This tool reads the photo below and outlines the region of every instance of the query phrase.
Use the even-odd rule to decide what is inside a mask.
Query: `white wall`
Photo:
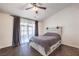
[[[63,28],[62,42],[63,44],[68,45],[79,48],[79,4],[75,4],[71,6],[70,6],[66,8],[65,8],[54,15],[45,20],[44,21],[44,30],[42,31],[46,32],[44,31],[47,26],[50,27],[55,26],[59,25],[57,26],[62,26]]]
[[[40,21],[38,23],[38,33],[39,35],[43,35],[43,23],[44,22]]]
[[[7,14],[1,13],[0,14],[0,48],[2,48],[7,47],[12,45],[12,40],[13,28],[13,17]]]

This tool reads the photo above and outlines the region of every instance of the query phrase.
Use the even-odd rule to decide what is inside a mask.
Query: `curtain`
[[[13,45],[14,47],[19,45],[20,43],[20,17],[16,16],[14,16],[14,20],[12,21],[14,21],[13,26]]]
[[[38,21],[35,21],[35,36],[38,36]]]

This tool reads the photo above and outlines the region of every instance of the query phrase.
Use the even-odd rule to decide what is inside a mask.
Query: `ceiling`
[[[38,21],[43,20],[56,13],[66,7],[72,4],[68,3],[42,3],[42,6],[44,6],[48,9],[44,10],[39,9],[38,11],[38,14],[35,13],[34,10],[30,9],[29,10],[25,10],[25,8],[27,8],[31,6],[27,3],[0,3],[0,12],[3,12],[8,13],[12,15],[15,15],[27,18],[35,20],[40,20]]]

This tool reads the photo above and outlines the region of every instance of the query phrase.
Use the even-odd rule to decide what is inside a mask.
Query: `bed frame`
[[[54,27],[56,26],[52,27],[46,27],[45,33],[49,32],[54,33],[58,33],[61,37],[62,35],[62,27],[60,26]]]
[[[46,55],[45,50],[42,46],[41,46],[33,42],[32,41],[29,45],[41,54],[41,55],[46,56],[50,55],[53,51],[61,45],[61,41],[58,41],[57,43],[51,46],[49,51],[48,51]]]
[[[61,45],[61,40],[59,41],[55,44],[51,46],[49,51],[48,51],[46,55],[45,50],[41,45],[40,47],[40,45],[33,42],[32,41],[29,45],[40,53],[41,55],[46,56],[50,55],[53,51]],[[56,27],[48,28],[47,26],[46,31],[46,32],[50,32],[57,33],[61,35],[62,35],[62,27]]]

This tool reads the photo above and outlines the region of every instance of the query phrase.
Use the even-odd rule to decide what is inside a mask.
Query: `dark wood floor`
[[[6,48],[0,50],[0,56],[41,56],[41,54],[37,52],[37,51],[30,47],[29,46],[28,44],[24,44],[20,46],[15,48],[10,47]],[[79,49],[68,46],[64,45],[61,45],[60,47],[55,50],[52,54],[49,55],[51,56],[79,56]]]

